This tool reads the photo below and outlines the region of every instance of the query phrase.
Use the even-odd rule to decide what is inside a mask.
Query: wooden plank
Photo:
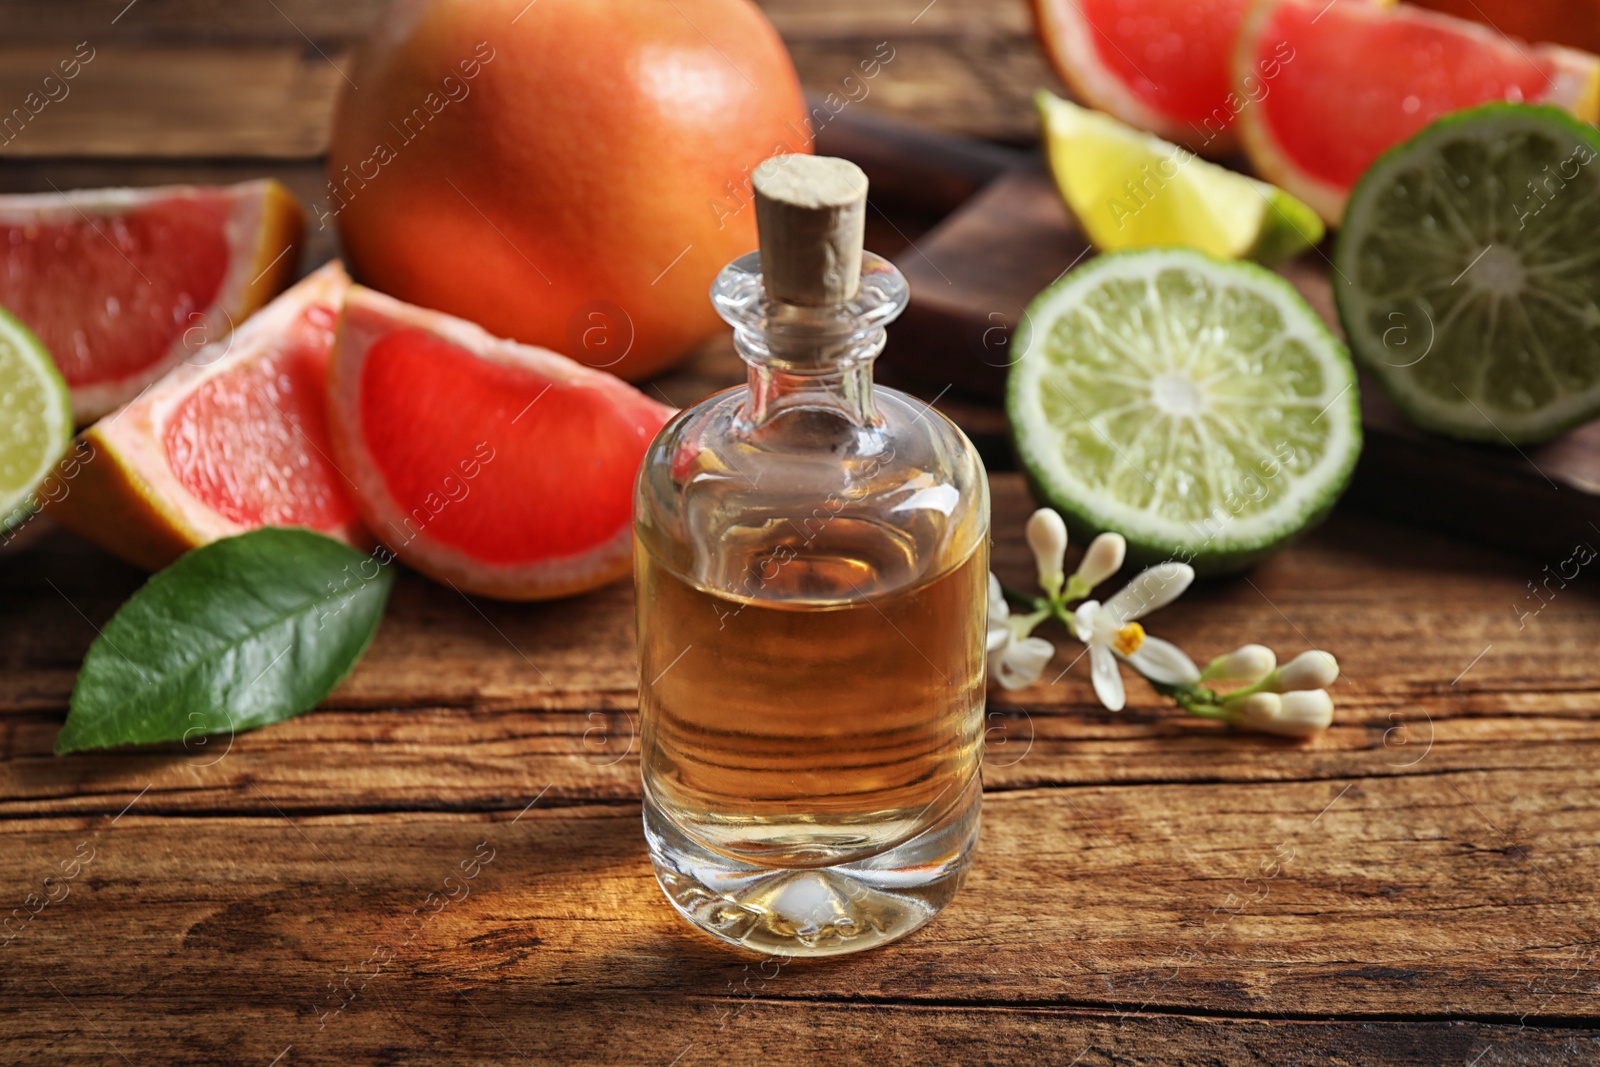
[[[231,741],[58,759],[48,755],[83,649],[142,576],[64,533],[0,562],[0,888],[19,906],[85,842],[95,859],[0,952],[0,1045],[17,1061],[250,1062],[435,1060],[598,1063],[873,1062],[1588,1063],[1596,1057],[1594,915],[1600,603],[1583,579],[1550,578],[1570,552],[1571,522],[1552,526],[1559,555],[1513,558],[1346,512],[1244,578],[1203,584],[1151,624],[1203,657],[1250,638],[1289,653],[1328,646],[1344,663],[1336,728],[1308,745],[1240,735],[1177,716],[1134,682],[1127,712],[1104,713],[1065,648],[1040,686],[991,699],[984,835],[973,876],[952,909],[925,932],[876,954],[819,964],[761,964],[703,941],[671,912],[651,879],[640,831],[630,593],[622,586],[548,606],[471,601],[406,574],[370,656],[323,710]],[[766,0],[814,91],[831,92],[884,39],[897,56],[823,136],[845,137],[863,115],[900,114],[1022,141],[1031,136],[1030,79],[1042,76],[1022,5],[970,0]],[[361,36],[379,3],[222,5],[212,0],[142,0],[111,26],[124,1],[60,0],[0,10],[0,80],[18,68],[7,58],[93,23],[139,63],[209,41],[318,62],[302,31],[332,56]],[[60,156],[0,158],[0,189],[279,176],[309,199],[322,188],[306,125],[335,85],[261,113],[255,160],[183,157],[228,107],[231,76],[208,86],[216,97],[169,146],[112,165],[97,157],[127,102],[107,99]],[[1019,478],[996,478],[996,568],[1016,586],[1029,577],[1019,526],[1030,505]],[[740,376],[725,340],[650,388],[681,405]],[[992,407],[946,399],[946,406],[1001,445]],[[896,327],[888,360],[907,368],[926,356],[913,332]],[[929,244],[899,217],[874,224],[918,258]],[[919,180],[942,211],[976,180]],[[460,878],[480,841],[497,850],[462,896]],[[329,984],[349,980],[355,999],[330,1017]],[[331,235],[315,235],[309,263],[332,254]]]
[[[363,809],[506,809],[535,781],[550,783],[559,802],[632,801],[638,797],[632,599],[626,585],[543,606],[476,601],[403,573],[383,627],[367,658],[320,712],[239,738],[161,752],[104,753],[57,760],[48,756],[82,651],[143,576],[65,533],[32,549],[25,566],[0,566],[0,598],[12,606],[0,624],[0,814],[114,813],[145,788],[154,811],[267,811],[246,785],[268,784],[284,811],[319,813],[352,804]],[[1600,733],[1600,676],[1591,650],[1600,628],[1600,599],[1583,583],[1541,585],[1545,606],[1527,588],[1548,578],[1541,565],[1344,514],[1245,577],[1205,583],[1162,612],[1152,627],[1204,660],[1246,640],[1263,640],[1286,657],[1313,645],[1335,651],[1343,665],[1336,727],[1310,745],[1243,736],[1177,714],[1139,682],[1130,685],[1130,708],[1116,715],[1099,709],[1070,639],[1048,628],[1060,651],[1038,686],[992,696],[986,780],[991,789],[1124,783],[1307,781],[1515,769],[1553,781],[1592,765]],[[1020,530],[1031,503],[1019,476],[994,477],[995,567],[1011,585],[1026,586],[1030,564]]]
[[[1530,792],[1528,775],[1512,771],[1308,783],[1141,785],[1000,793],[986,797],[984,834],[964,891],[932,927],[890,950],[784,973],[783,998],[1087,1008],[1108,1012],[1210,1013],[1250,1018],[1424,1018],[1555,1024],[1592,1013],[1593,831],[1600,770],[1591,768]],[[497,814],[328,815],[174,819],[141,815],[143,800],[119,817],[0,821],[9,892],[18,902],[74,855],[90,864],[26,925],[15,919],[0,1021],[50,994],[38,976],[49,975],[71,996],[104,999],[138,992],[141,1010],[160,1018],[227,1013],[249,987],[286,1044],[315,1029],[318,997],[385,942],[399,949],[403,918],[449,891],[458,897],[393,960],[398,979],[446,976],[519,988],[536,1004],[603,1001],[720,987],[730,955],[684,925],[654,886],[635,805],[548,808],[533,782],[517,807]],[[461,879],[460,863],[492,851],[478,879]],[[247,951],[248,981],[224,978]],[[360,1028],[360,1013],[348,1010],[339,1024]],[[81,952],[88,937],[98,945],[92,964]]]
[[[1565,587],[1553,564],[1510,557],[1368,519],[1342,515],[1246,575],[1204,583],[1161,613],[1160,630],[1206,659],[1250,638],[1271,644],[1286,656],[1308,647],[1326,647],[1340,656],[1347,670],[1342,686],[1388,709],[1425,697],[1465,700],[1473,693],[1545,695],[1554,703],[1600,690],[1600,673],[1589,651],[1600,625],[1600,609],[1590,588],[1576,578]],[[361,708],[461,705],[579,710],[626,705],[635,688],[631,591],[618,584],[586,596],[541,605],[470,600],[444,587],[402,573],[381,634],[361,666],[333,698],[334,706]],[[96,631],[144,579],[140,573],[61,531],[18,564],[0,567],[0,593],[9,603],[0,650],[0,711],[64,710],[76,664]],[[1019,475],[993,476],[995,567],[1005,580],[1021,587],[1029,580],[1021,523],[1033,504]],[[1090,702],[1085,673],[1074,670],[1054,686],[1038,686],[1006,699],[1007,706],[1079,707]]]
[[[0,1027],[20,1051],[48,1050],[64,1062],[115,1059],[115,1049],[161,1048],[161,1063],[267,1062],[285,1052],[284,1062],[365,1063],[377,1055],[425,1061],[445,1048],[457,1064],[536,1063],[668,1067],[736,1063],[812,1066],[820,1062],[1011,1064],[1056,1063],[1093,1067],[1142,1062],[1254,1067],[1312,1064],[1343,1067],[1407,1063],[1457,1063],[1484,1066],[1591,1063],[1599,1038],[1588,1030],[1471,1022],[1267,1021],[1037,1007],[921,1005],[863,997],[809,1003],[764,992],[790,974],[754,962],[725,964],[700,991],[662,990],[584,1000],[588,990],[575,985],[564,998],[540,993],[527,983],[497,982],[480,975],[389,971],[362,990],[366,1002],[319,1031],[249,997],[221,1012],[202,994],[198,1012],[176,998],[152,998],[148,1015],[124,1014],[126,998],[53,991],[20,1002],[27,1006]],[[189,1026],[175,1030],[154,1017],[159,1010],[183,1011]],[[621,965],[634,965],[644,950],[636,948]],[[98,1029],[85,1025],[79,1011],[94,1018]]]
[[[787,40],[906,39],[921,37],[1014,38],[1033,38],[1033,21],[1026,3],[995,3],[991,0],[879,0],[867,4],[856,0],[756,0]]]
[[[374,18],[376,5],[365,1],[346,11],[313,4],[247,6],[239,15],[193,0],[142,0],[113,28],[102,5],[75,0],[60,5],[8,4],[0,24],[0,116],[15,116],[0,136],[0,160],[22,157],[119,157],[308,159],[326,152],[334,95],[352,74],[352,53]],[[824,128],[841,107],[890,114],[965,133],[1030,143],[1036,136],[1031,94],[1040,85],[1056,86],[1025,22],[1012,15],[999,19],[972,0],[945,0],[923,7],[899,0],[890,9],[835,3],[819,9],[790,3],[772,5],[774,20],[790,45],[801,81],[830,106],[814,114]],[[74,63],[79,57],[74,78],[61,80],[62,63]]]
[[[897,328],[900,343],[883,360],[890,373],[929,393],[953,386],[997,402],[1012,359],[1008,341],[1030,298],[1091,253],[1086,240],[1069,217],[1046,173],[1023,167],[1000,178],[896,258],[912,287],[912,305]],[[1354,502],[1388,516],[1541,555],[1554,564],[1569,557],[1575,544],[1600,537],[1600,423],[1590,424],[1543,445],[1514,449],[1452,441],[1418,430],[1391,405],[1371,378],[1363,375],[1361,390],[1367,445],[1350,494]],[[1323,252],[1315,249],[1282,270],[1336,332],[1339,328]],[[908,159],[902,165],[915,172],[918,163]]]
[[[389,0],[274,0],[270,3],[240,3],[229,0],[25,0],[0,5],[0,41],[51,44],[74,43],[87,39],[119,46],[158,43],[222,45],[279,43],[303,47],[310,41],[323,46],[350,45],[365,36],[376,23]]]
[[[1037,120],[1031,94],[1041,86],[1063,91],[1030,37],[869,37],[847,40],[788,39],[800,78],[809,91],[855,101],[850,106],[924,124],[939,129],[1020,144],[1032,144],[1037,138]],[[885,42],[893,53],[873,80],[860,77],[860,63],[871,59]]]
[[[1032,96],[1040,88],[1067,92],[1039,49],[1026,4],[995,4],[990,0],[892,0],[867,5],[846,0],[767,0],[763,5],[788,43],[803,84],[814,94],[846,99],[857,113],[879,114],[920,123],[931,128],[1024,145],[1037,141],[1037,122]],[[883,53],[885,47],[893,57],[881,63],[876,78],[861,78],[862,62]]]
[[[639,796],[637,716],[629,709],[551,711],[508,708],[421,707],[360,712],[329,708],[280,726],[235,738],[208,738],[151,752],[90,754],[60,760],[49,755],[62,715],[13,713],[0,718],[0,818],[39,818],[61,814],[114,815],[138,797],[141,810],[173,815],[319,813],[338,811],[516,811],[530,790],[550,786],[549,804],[636,802]],[[1085,705],[1069,708],[995,700],[988,719],[985,785],[991,792],[1123,784],[1254,783],[1387,779],[1478,771],[1527,775],[1531,789],[1563,781],[1596,765],[1600,742],[1593,695],[1479,691],[1458,703],[1425,699],[1392,706],[1345,697],[1335,727],[1311,746],[1236,735],[1147,702],[1119,716]]]
[[[329,58],[300,46],[98,48],[89,43],[71,81],[60,80],[60,64],[74,61],[75,49],[50,45],[7,47],[0,51],[0,122],[10,121],[0,136],[0,158],[65,156],[124,157],[221,157],[308,158],[322,154],[327,143],[333,98],[349,59],[339,55]]]
[[[270,4],[240,4],[226,0],[66,0],[26,0],[0,6],[0,33],[5,41],[59,43],[80,41],[85,36],[122,42],[289,43],[311,41],[346,46],[358,42],[379,22],[387,0],[346,0],[334,5],[321,0],[275,0]],[[756,0],[785,38],[815,40],[970,36],[993,37],[1032,37],[1032,21],[1025,4],[995,4],[990,0],[881,0],[867,5],[854,0]]]

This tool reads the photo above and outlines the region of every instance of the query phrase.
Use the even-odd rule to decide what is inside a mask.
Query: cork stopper
[[[860,168],[845,159],[807,155],[779,155],[764,161],[753,173],[763,283],[770,298],[783,303],[813,307],[841,304],[852,300],[859,290],[868,180]]]

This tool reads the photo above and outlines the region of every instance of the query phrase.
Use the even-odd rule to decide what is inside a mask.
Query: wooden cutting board
[[[912,305],[894,329],[883,362],[885,374],[929,397],[947,389],[999,405],[1010,356],[1010,337],[1030,298],[1094,252],[1064,207],[1049,177],[1030,154],[916,129],[890,119],[856,117],[819,143],[819,150],[841,152],[862,163],[875,186],[903,198],[910,189],[928,206],[966,196],[945,219],[896,258],[912,287]],[[1600,421],[1542,445],[1519,448],[1456,442],[1418,429],[1392,406],[1371,377],[1363,374],[1360,385],[1367,444],[1346,501],[1365,510],[1509,548],[1564,559],[1578,542],[1600,539]],[[1337,332],[1327,244],[1282,267],[1282,272]]]

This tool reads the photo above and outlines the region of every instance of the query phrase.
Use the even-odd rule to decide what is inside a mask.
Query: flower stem
[[[1051,611],[1050,606],[1046,605],[1027,615],[1013,616],[1008,623],[1016,637],[1020,640],[1031,636],[1032,632],[1040,623],[1050,616]]]
[[[1233,722],[1232,717],[1227,709],[1214,705],[1189,705],[1182,705],[1187,712],[1198,717],[1228,722]]]

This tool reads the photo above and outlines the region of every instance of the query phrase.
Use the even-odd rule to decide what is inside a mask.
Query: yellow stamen
[[[1112,643],[1115,650],[1122,656],[1131,656],[1141,647],[1145,639],[1145,632],[1140,624],[1136,622],[1129,622],[1116,632]]]

